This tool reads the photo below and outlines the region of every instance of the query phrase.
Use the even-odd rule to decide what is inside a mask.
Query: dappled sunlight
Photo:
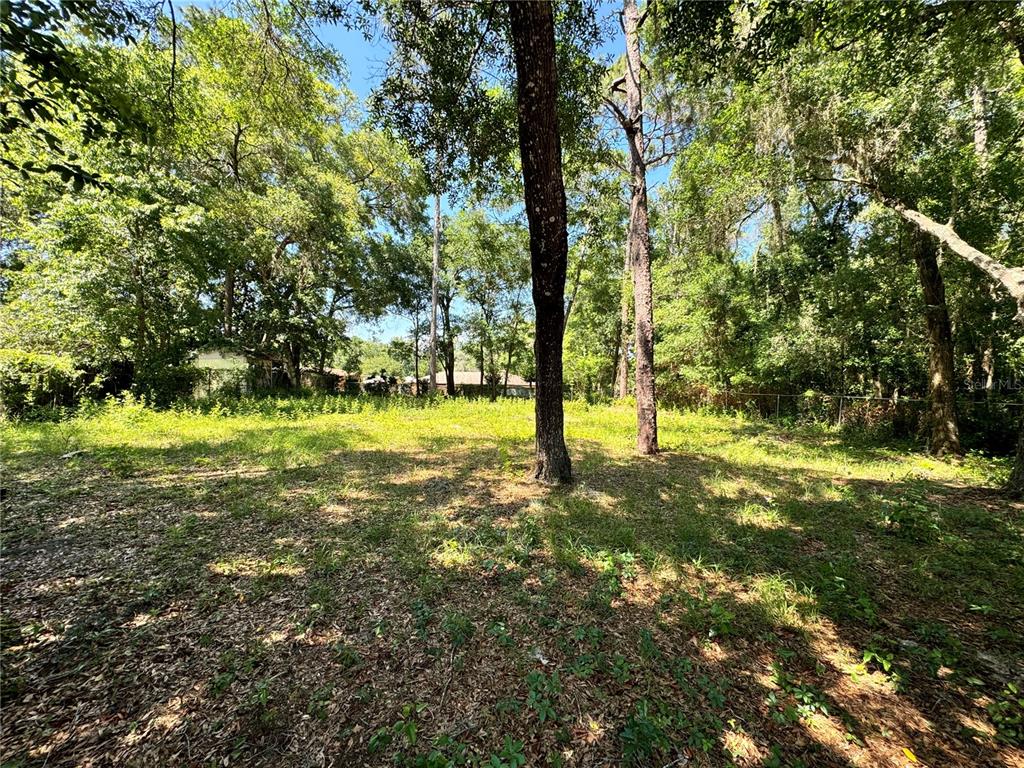
[[[285,560],[281,561],[274,559],[269,560],[243,555],[239,555],[208,564],[208,570],[214,575],[223,576],[262,577],[295,577],[303,575],[306,571],[303,566]]]
[[[249,756],[263,750],[326,750],[374,765],[369,739],[402,719],[403,707],[427,706],[413,717],[424,740],[448,733],[481,753],[492,754],[511,733],[537,761],[556,753],[578,766],[618,761],[631,733],[679,739],[679,756],[695,766],[761,765],[775,754],[827,766],[890,764],[907,746],[927,765],[1006,764],[1016,754],[997,742],[985,709],[1002,688],[999,675],[978,653],[1017,660],[1020,517],[953,469],[925,477],[850,453],[840,483],[832,462],[793,437],[793,462],[756,461],[760,437],[733,420],[668,415],[677,430],[713,429],[725,441],[696,455],[673,450],[651,459],[633,457],[617,411],[593,408],[570,417],[587,439],[575,445],[578,486],[549,490],[526,481],[532,446],[518,436],[530,406],[515,404],[517,419],[499,419],[481,402],[461,405],[500,425],[496,437],[473,431],[471,417],[436,431],[428,412],[349,423],[364,434],[357,449],[337,449],[328,433],[308,441],[301,434],[353,416],[286,422],[273,462],[238,455],[255,438],[224,435],[223,450],[197,465],[175,447],[131,454],[130,465],[111,455],[77,455],[60,477],[48,471],[54,454],[20,453],[14,515],[5,525],[8,596],[18,642],[3,643],[15,689],[46,688],[55,667],[71,673],[51,696],[15,704],[24,717],[53,717],[62,750],[82,747],[89,726],[112,721],[108,737],[126,760],[191,748],[200,755],[230,733]],[[117,702],[83,693],[148,657],[160,661],[132,672]],[[12,737],[25,754],[58,743],[22,724]],[[37,627],[29,605],[47,604],[50,621]]]

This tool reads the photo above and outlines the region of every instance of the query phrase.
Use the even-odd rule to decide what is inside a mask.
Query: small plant
[[[666,717],[651,714],[649,702],[643,700],[637,704],[634,711],[627,720],[623,729],[619,735],[622,746],[623,760],[626,765],[635,765],[647,763],[657,755],[664,753],[668,749],[669,741],[666,729],[669,723]]]
[[[498,620],[494,620],[488,627],[488,634],[496,638],[501,645],[507,648],[511,648],[515,646],[515,640],[504,621]]]
[[[647,661],[655,661],[659,659],[661,655],[656,643],[650,630],[645,628],[640,631],[639,651],[641,658]]]
[[[362,661],[361,657],[357,650],[343,640],[339,640],[333,645],[332,649],[334,657],[343,670],[348,670],[357,667]]]
[[[506,735],[504,739],[504,743],[500,752],[492,754],[487,763],[488,768],[520,768],[526,764],[526,758],[523,750],[524,746],[523,741],[515,741]]]
[[[878,518],[878,523],[883,530],[905,538],[920,541],[935,537],[940,532],[937,516],[926,501],[922,491],[915,489],[910,489],[900,498],[894,500],[884,499]]]
[[[392,744],[397,739],[401,739],[409,749],[416,746],[418,738],[418,729],[416,717],[426,709],[426,703],[409,703],[402,706],[400,718],[390,726],[385,726],[377,730],[369,739],[368,746],[370,752],[374,753]]]
[[[1024,695],[1018,685],[1014,683],[1007,683],[1001,692],[987,708],[988,714],[997,730],[999,740],[1013,746],[1024,746]]]
[[[541,723],[557,719],[553,701],[561,692],[561,684],[557,670],[552,672],[550,676],[546,675],[542,672],[532,672],[527,675],[528,694],[526,702],[527,706],[535,710]]]
[[[782,705],[781,718],[775,717],[777,721],[795,722],[795,719],[806,719],[817,713],[826,716],[830,714],[829,705],[823,694],[814,686],[803,684],[789,676],[778,663],[772,666],[774,671],[774,680],[781,690],[795,701],[795,706],[786,704],[780,701],[779,697],[773,693],[769,694],[768,704],[774,709]]]
[[[417,638],[425,641],[429,635],[429,624],[434,614],[433,610],[426,602],[421,599],[416,599],[412,605],[412,611]]]
[[[309,703],[307,707],[307,714],[319,720],[325,720],[328,715],[328,705],[333,694],[333,685],[327,684],[315,690],[312,695]]]
[[[475,632],[475,627],[471,620],[463,614],[456,612],[449,612],[444,617],[442,621],[442,629],[449,635],[453,648],[460,648],[468,643]]]

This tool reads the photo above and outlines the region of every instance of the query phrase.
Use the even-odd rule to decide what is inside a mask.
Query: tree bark
[[[234,267],[228,267],[225,274],[224,293],[224,309],[223,328],[225,338],[230,339],[233,335],[233,323],[235,288],[235,271]]]
[[[429,393],[434,393],[436,389],[437,355],[437,326],[438,304],[438,278],[440,267],[440,194],[434,194],[433,240],[431,287],[430,357],[429,362]]]
[[[617,398],[626,398],[629,393],[629,362],[628,358],[630,335],[630,315],[632,292],[632,285],[629,244],[627,243],[624,265],[620,306],[619,337],[620,352],[618,357],[616,373]]]
[[[627,69],[625,79],[626,101],[626,120],[623,124],[630,147],[631,187],[630,215],[628,239],[633,279],[635,331],[635,389],[637,413],[637,451],[642,455],[650,455],[658,452],[657,417],[654,372],[654,344],[651,240],[649,226],[645,135],[643,125],[643,102],[641,82],[642,66],[639,37],[640,14],[635,0],[623,0],[623,26],[625,31]]]
[[[301,389],[301,345],[295,341],[289,341],[286,346],[286,362],[291,388],[295,390]]]
[[[913,253],[917,268],[925,303],[926,324],[929,341],[929,390],[931,431],[930,452],[937,456],[961,454],[955,399],[954,353],[951,327],[945,295],[944,283],[937,259],[938,248],[935,240],[925,233],[913,228],[910,232]]]
[[[974,125],[974,147],[976,156],[979,160],[979,164],[984,170],[988,165],[988,135],[985,117],[985,92],[981,85],[976,84],[972,89],[972,114]]]
[[[420,327],[419,316],[418,311],[413,314],[413,346],[414,368],[414,378],[413,393],[417,396],[421,394],[420,389],[419,373],[420,367],[419,342],[421,326]],[[435,358],[435,366],[436,364],[436,356]]]
[[[454,342],[451,319],[451,305],[453,298],[449,292],[443,298],[439,300],[439,308],[441,312],[442,326],[444,332],[443,339],[443,364],[446,374],[446,392],[448,396],[456,396],[454,377]]]
[[[1014,463],[1010,478],[1005,488],[1008,494],[1016,498],[1020,498],[1024,499],[1024,413],[1022,413],[1020,420],[1017,449]]]
[[[571,481],[571,464],[564,438],[562,346],[564,318],[564,296],[568,250],[567,217],[557,111],[558,82],[556,65],[553,8],[547,0],[509,0],[508,10],[516,70],[519,142],[530,238],[532,289],[535,311],[535,353],[537,384],[535,403],[536,455],[535,478],[546,483],[566,483]]]

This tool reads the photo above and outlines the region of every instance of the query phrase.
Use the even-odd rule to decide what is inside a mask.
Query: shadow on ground
[[[857,464],[885,457],[869,449],[848,452],[846,473],[771,462],[786,446],[760,447],[763,463],[679,450],[646,460],[619,454],[596,442],[574,442],[579,483],[569,490],[543,490],[524,481],[531,447],[526,441],[428,437],[400,450],[374,447],[357,428],[331,433],[297,424],[160,448],[98,449],[64,460],[42,450],[19,465],[4,522],[3,625],[4,765],[509,765],[747,765],[752,766],[1021,765],[1018,714],[1005,686],[1022,677],[1024,566],[1021,511],[990,492],[914,477],[888,482],[862,476]],[[807,456],[843,450],[797,441]]]

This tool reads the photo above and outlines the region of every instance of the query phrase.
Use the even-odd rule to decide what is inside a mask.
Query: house
[[[477,371],[454,371],[453,376],[456,392],[463,395],[474,396],[491,396],[491,383],[484,378],[484,384],[481,386],[481,372]],[[528,398],[533,397],[535,388],[533,383],[516,374],[509,373],[506,387],[503,373],[499,376],[496,386],[498,396]],[[440,392],[447,392],[447,376],[443,370],[437,372],[436,383],[436,389]]]

